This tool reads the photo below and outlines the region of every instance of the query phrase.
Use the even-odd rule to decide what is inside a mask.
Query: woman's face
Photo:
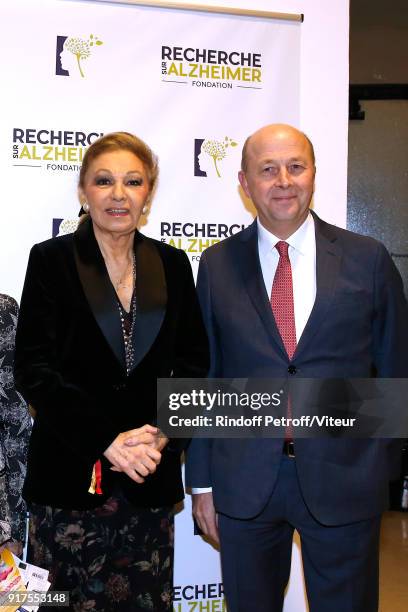
[[[150,191],[148,177],[142,161],[134,154],[127,150],[115,150],[100,155],[92,161],[85,175],[84,186],[79,188],[79,193],[81,201],[87,200],[90,208],[89,213],[94,224],[100,231],[104,232],[124,234],[132,232],[136,227]]]

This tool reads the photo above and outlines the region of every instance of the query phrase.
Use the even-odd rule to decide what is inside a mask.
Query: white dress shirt
[[[297,343],[302,334],[313,307],[316,295],[316,246],[314,221],[310,212],[305,221],[290,237],[285,240],[289,245],[288,253],[291,264],[293,288],[296,335]],[[271,296],[272,285],[279,260],[279,254],[275,246],[281,239],[271,233],[263,227],[258,217],[257,221],[258,229],[258,251],[263,278],[267,294]]]
[[[303,224],[289,237],[285,240],[289,245],[288,253],[291,264],[294,300],[294,307],[296,334],[297,343],[303,332],[313,307],[316,295],[316,251],[315,228],[313,216],[309,213]],[[258,233],[258,250],[262,274],[267,294],[271,297],[272,284],[279,260],[279,254],[275,246],[281,239],[269,232],[260,222],[258,217],[257,221]],[[210,492],[212,488],[197,488],[193,487],[192,494]]]

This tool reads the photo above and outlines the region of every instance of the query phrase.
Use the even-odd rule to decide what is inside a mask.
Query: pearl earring
[[[85,201],[82,205],[82,207],[85,213],[88,214],[90,209],[89,204],[86,202]]]
[[[145,215],[148,211],[148,206],[144,205],[146,206],[143,206],[142,210],[142,214]]]

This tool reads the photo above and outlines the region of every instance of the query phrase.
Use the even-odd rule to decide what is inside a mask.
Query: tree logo
[[[91,56],[94,47],[104,44],[98,37],[91,34],[87,40],[79,37],[57,36],[56,49],[56,67],[55,74],[61,76],[72,76],[77,69],[82,79],[85,77],[83,63],[87,59]]]
[[[212,174],[218,176],[216,177],[221,178],[222,160],[227,156],[229,147],[236,147],[238,143],[226,135],[224,140],[199,139],[195,139],[194,164],[194,175],[196,176],[207,177]]]

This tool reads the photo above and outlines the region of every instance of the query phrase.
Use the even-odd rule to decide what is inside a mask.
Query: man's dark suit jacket
[[[155,473],[147,477],[144,484],[137,484],[125,475],[112,472],[103,453],[119,433],[156,421],[156,378],[169,376],[192,377],[205,375],[208,367],[208,345],[188,260],[183,252],[136,233],[135,238],[137,310],[134,337],[135,361],[130,374],[126,376],[123,338],[116,295],[93,232],[92,223],[88,219],[72,234],[52,239],[34,246],[31,252],[23,292],[16,339],[15,372],[16,384],[25,398],[35,408],[36,416],[30,444],[27,475],[23,492],[26,500],[59,508],[81,509],[99,506],[119,483],[130,502],[140,506],[156,507],[175,503],[183,497],[180,469],[180,449],[176,442],[169,444]],[[102,496],[88,493],[94,462],[102,458]]]
[[[211,360],[210,375],[214,377],[243,377],[280,378],[284,377],[329,378],[408,377],[408,310],[400,277],[385,247],[379,242],[327,224],[314,215],[316,240],[316,271],[317,291],[315,303],[292,360],[288,358],[273,317],[260,266],[256,222],[238,234],[206,250],[201,259],[198,282],[199,297],[210,342]],[[379,514],[386,508],[389,476],[390,443],[380,440],[336,439],[303,439],[295,440],[297,470],[305,502],[316,519],[326,525],[337,525],[362,520]],[[187,461],[187,485],[194,487],[212,486],[216,510],[235,518],[251,518],[260,513],[272,493],[282,455],[282,439],[197,440],[190,444]]]

